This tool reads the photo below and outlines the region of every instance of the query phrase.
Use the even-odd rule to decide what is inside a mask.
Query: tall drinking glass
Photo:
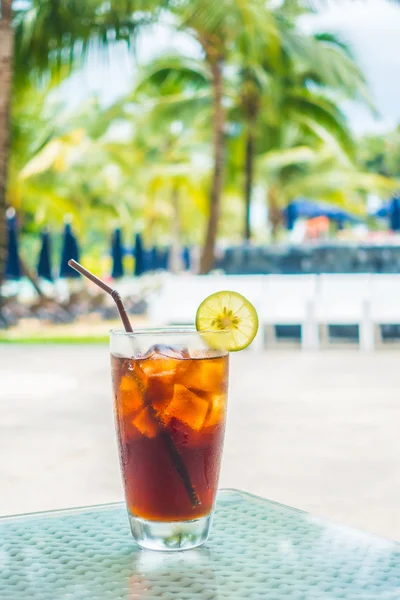
[[[217,490],[225,428],[228,375],[228,352],[212,349],[207,342],[208,335],[191,328],[139,329],[132,334],[118,329],[111,332],[111,359],[116,421],[127,508],[133,537],[143,547],[155,550],[179,550],[193,548],[205,542],[209,534]],[[213,339],[224,334],[212,333]]]

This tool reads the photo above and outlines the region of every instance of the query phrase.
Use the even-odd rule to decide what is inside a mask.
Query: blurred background
[[[61,0],[0,0],[0,487],[0,514],[5,514],[120,500],[122,495],[114,437],[106,332],[118,323],[116,308],[109,298],[80,279],[66,264],[72,257],[119,289],[136,324],[191,323],[201,299],[219,289],[236,289],[251,298],[260,315],[260,332],[252,349],[232,357],[231,408],[221,485],[237,487],[386,536],[400,539],[400,492],[398,423],[400,390],[398,371],[400,327],[400,58],[398,51],[400,4],[385,1],[227,0],[126,0],[71,2]]]

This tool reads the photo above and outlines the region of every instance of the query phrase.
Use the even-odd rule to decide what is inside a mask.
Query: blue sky
[[[337,0],[326,4],[319,14],[304,18],[302,25],[306,30],[326,30],[338,33],[351,45],[356,56],[368,79],[373,98],[379,113],[379,119],[372,116],[367,109],[350,102],[344,107],[348,116],[351,127],[357,133],[373,132],[379,133],[394,127],[400,120],[400,6],[385,0]],[[111,102],[131,88],[135,73],[134,61],[123,47],[116,47],[111,51],[108,65],[98,56],[93,55],[84,69],[73,77],[72,81],[66,86],[66,95],[71,103],[76,104],[95,92],[105,104]],[[195,55],[197,50],[184,35],[176,35],[166,29],[158,27],[149,34],[142,37],[139,44],[139,57],[142,62],[173,47]]]
[[[306,26],[313,29],[327,29],[340,33],[345,40],[350,43],[361,66],[368,79],[375,104],[380,114],[380,118],[376,120],[362,107],[355,105],[348,105],[347,112],[351,125],[356,132],[371,131],[380,132],[393,127],[400,122],[400,5],[384,0],[343,0],[329,3],[327,8],[318,15],[308,19]]]

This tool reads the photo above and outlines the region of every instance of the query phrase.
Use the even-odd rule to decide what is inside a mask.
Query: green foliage
[[[111,44],[121,40],[134,47],[138,31],[157,20],[165,3],[161,0],[118,0],[111,2],[105,2],[101,0],[31,0],[29,8],[15,12],[15,76],[20,85],[28,78],[35,79],[44,76],[58,80],[69,73],[73,67],[81,65],[90,49],[95,48],[106,51]]]
[[[358,152],[360,161],[367,170],[386,176],[395,178],[400,182],[400,125],[395,130],[384,135],[374,136],[366,136],[360,140],[358,146],[359,150]]]
[[[149,243],[170,243],[175,235],[182,243],[201,244],[206,231],[214,164],[213,147],[214,70],[217,64],[223,73],[224,141],[226,145],[224,173],[225,177],[219,233],[225,239],[238,239],[244,214],[243,192],[247,147],[251,137],[254,166],[251,188],[272,189],[281,207],[298,195],[333,201],[362,213],[366,193],[371,190],[387,195],[393,191],[400,167],[400,134],[397,130],[385,140],[370,138],[356,143],[340,107],[343,100],[353,99],[372,107],[365,79],[347,45],[331,32],[307,35],[298,26],[298,17],[311,10],[298,0],[286,0],[278,9],[275,2],[262,0],[121,0],[106,3],[96,0],[32,0],[29,9],[16,13],[15,83],[12,116],[12,139],[8,199],[22,213],[24,232],[35,233],[44,223],[59,227],[66,212],[72,214],[93,256],[100,256],[105,238],[117,224],[122,224],[127,239],[140,229]],[[82,65],[90,50],[98,47],[103,55],[114,42],[125,42],[133,51],[139,32],[155,22],[166,22],[178,31],[183,31],[199,44],[198,58],[170,53],[141,66],[132,92],[108,108],[91,99],[72,114],[67,107],[56,101],[54,91],[60,81]]]

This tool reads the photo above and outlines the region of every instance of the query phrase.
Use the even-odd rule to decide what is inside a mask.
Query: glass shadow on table
[[[400,545],[264,500],[236,491],[224,491],[219,496],[215,521],[209,542],[201,548],[185,552],[161,553],[139,550],[131,538],[124,506],[117,505],[35,515],[0,520],[0,599],[5,600],[161,600],[240,600],[247,599],[262,600],[400,600]]]
[[[159,598],[197,600],[217,600],[222,597],[219,593],[219,587],[215,562],[216,558],[207,545],[190,551],[169,553],[165,552],[139,551],[133,559],[134,571],[129,580],[129,593],[126,600],[139,600]]]

